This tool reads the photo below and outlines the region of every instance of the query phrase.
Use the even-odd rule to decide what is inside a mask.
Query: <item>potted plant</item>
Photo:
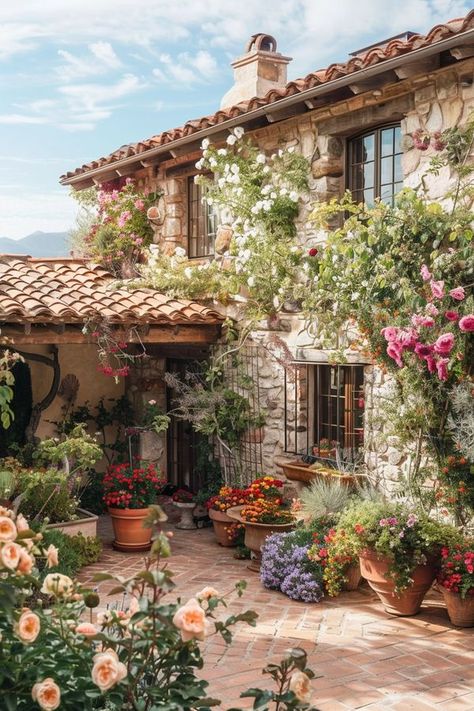
[[[151,529],[143,526],[144,519],[149,515],[149,506],[154,503],[165,483],[157,469],[151,464],[142,467],[138,461],[134,464],[126,462],[109,466],[104,477],[104,501],[107,505],[114,529],[115,538],[113,544],[114,548],[125,551],[140,551],[149,550],[151,543]]]
[[[245,526],[245,533],[244,544],[252,551],[252,559],[248,568],[259,573],[261,562],[261,549],[267,537],[273,533],[293,530],[297,520],[294,515],[288,508],[284,508],[279,499],[265,499],[259,498],[244,505],[230,508],[227,512],[230,517]]]
[[[333,440],[329,440],[328,438],[321,438],[317,444],[313,445],[313,448],[312,448],[314,456],[317,456],[323,458],[329,458],[334,456],[337,442]]]
[[[229,486],[222,486],[217,495],[210,498],[206,503],[209,516],[213,523],[214,532],[218,543],[225,547],[232,547],[236,545],[235,527],[239,525],[226,513],[228,509],[236,506],[243,505],[247,499],[247,493],[245,489],[233,488]]]
[[[326,590],[329,596],[334,597],[338,595],[341,591],[352,591],[357,590],[361,580],[361,572],[359,558],[350,537],[343,528],[337,526],[330,529],[324,539],[326,545],[325,550],[324,581]]]
[[[441,587],[450,620],[455,625],[461,627],[474,627],[474,541],[470,539],[450,547],[443,547],[441,553],[441,566],[438,576],[438,581]]]
[[[180,510],[181,516],[180,522],[176,524],[176,527],[180,529],[187,530],[195,529],[196,525],[193,518],[193,512],[196,506],[195,495],[193,492],[186,489],[180,488],[172,496],[173,503]]]
[[[419,610],[425,595],[436,576],[442,545],[449,541],[454,542],[459,539],[459,533],[451,526],[434,521],[423,513],[419,513],[402,504],[382,503],[366,501],[355,505],[342,514],[338,524],[351,539],[354,546],[354,552],[358,552],[362,575],[380,598],[386,612],[394,615],[407,616],[416,614]]]

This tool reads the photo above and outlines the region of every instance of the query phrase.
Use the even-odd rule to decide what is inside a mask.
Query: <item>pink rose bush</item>
[[[440,381],[447,382],[456,369],[463,356],[465,334],[474,331],[474,314],[461,315],[459,310],[466,297],[466,290],[462,287],[455,287],[446,292],[444,280],[435,280],[427,266],[423,264],[420,271],[421,277],[429,289],[423,288],[424,304],[409,316],[410,327],[389,325],[380,330],[386,342],[386,353],[399,369],[413,365],[423,370],[430,375],[436,375]],[[459,305],[457,311],[450,308],[454,299]]]
[[[48,572],[48,566],[61,565],[57,551],[53,546],[42,548],[42,533],[31,531],[26,518],[0,506],[0,628],[2,672],[2,708],[16,708],[71,711],[122,711],[128,708],[206,708],[207,682],[196,676],[203,663],[199,644],[209,635],[221,635],[227,644],[232,640],[232,627],[239,623],[255,625],[256,614],[250,610],[227,617],[217,611],[226,606],[230,594],[242,595],[246,583],[242,581],[224,596],[212,586],[206,586],[184,603],[170,601],[174,583],[164,560],[170,555],[169,537],[156,528],[167,518],[159,508],[152,506],[149,523],[157,529],[152,536],[152,550],[144,561],[143,570],[128,579],[101,573],[98,580],[114,580],[116,592],[123,592],[126,603],[123,609],[106,608],[97,592],[84,587],[61,572]],[[310,696],[309,680],[313,672],[304,668],[305,652],[293,649],[291,658],[280,665],[287,696],[284,709],[294,709]],[[280,698],[279,692],[271,692],[276,707]],[[36,563],[44,561],[44,572],[40,573]]]
[[[122,276],[122,263],[127,263],[131,269],[134,265],[143,261],[148,247],[153,241],[153,228],[147,217],[147,211],[157,199],[157,195],[153,193],[147,195],[137,191],[133,181],[128,178],[109,184],[103,184],[97,191],[97,220],[90,230],[82,239],[81,251],[87,256],[102,264],[106,268]]]

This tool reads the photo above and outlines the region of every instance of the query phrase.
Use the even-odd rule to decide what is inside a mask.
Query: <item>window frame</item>
[[[353,178],[353,169],[355,165],[364,165],[364,163],[358,163],[354,160],[355,142],[366,137],[374,135],[374,175],[373,184],[374,200],[379,199],[385,202],[386,200],[381,197],[383,186],[392,185],[391,203],[398,192],[394,187],[400,183],[400,191],[403,186],[403,172],[400,173],[401,180],[395,180],[396,176],[395,171],[395,160],[396,156],[400,156],[400,161],[403,154],[400,144],[398,151],[392,153],[387,156],[382,156],[382,131],[389,129],[401,129],[401,121],[392,121],[392,122],[381,124],[348,137],[346,143],[346,187],[351,193],[354,199],[355,194],[359,194],[358,202],[365,202],[364,190],[369,188],[361,188],[354,185]],[[382,158],[391,156],[393,161],[393,174],[391,183],[381,184]],[[395,151],[395,144],[393,148]]]
[[[292,375],[285,369],[284,438],[284,452],[296,455],[311,455],[313,445],[317,445],[323,438],[335,439],[342,448],[351,451],[353,456],[363,446],[365,418],[365,363],[339,364],[335,365],[325,362],[305,362],[297,361],[288,367],[294,371]],[[342,387],[343,394],[330,395],[330,387],[327,393],[322,391],[322,368],[330,369],[326,376],[327,384],[331,383],[332,370],[336,371],[337,390]],[[335,414],[337,423],[321,422],[324,416],[321,405],[327,397],[328,418]],[[348,369],[350,378],[341,379],[341,372]],[[335,409],[332,413],[330,398],[335,399]],[[293,388],[293,397],[289,397],[289,387]],[[300,391],[305,392],[305,397],[300,397]],[[334,430],[337,437],[331,436]],[[326,425],[328,432],[323,431]],[[362,419],[357,420],[358,414]]]
[[[218,217],[216,213],[209,210],[209,206],[207,202],[202,202],[203,193],[202,186],[195,183],[194,179],[197,174],[187,175],[187,245],[188,259],[206,259],[214,256],[215,252],[215,242],[218,225]],[[194,219],[192,206],[194,202],[198,202],[202,211],[200,215],[205,229],[205,234],[196,236],[196,253],[192,253],[192,243],[193,239],[192,230],[192,224]],[[199,200],[193,200],[193,190],[198,191],[200,195]],[[211,218],[214,222],[214,232],[209,231],[209,225]],[[199,245],[204,244],[203,253],[200,253]]]

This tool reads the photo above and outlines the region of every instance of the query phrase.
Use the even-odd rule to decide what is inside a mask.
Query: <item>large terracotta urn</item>
[[[453,625],[466,628],[469,627],[474,627],[474,594],[468,595],[463,599],[459,593],[452,592],[444,588],[441,588],[443,594],[449,617]]]
[[[252,553],[252,559],[247,568],[255,572],[260,572],[261,558],[261,549],[264,544],[267,537],[275,533],[286,532],[294,529],[295,523],[282,524],[270,523],[255,523],[246,521],[240,517],[240,511],[244,506],[237,506],[228,509],[227,514],[234,520],[244,524],[245,532],[244,544],[249,548]]]
[[[409,616],[416,615],[419,611],[424,598],[431,586],[436,575],[436,566],[432,564],[420,565],[416,566],[411,575],[414,582],[398,596],[394,592],[395,586],[393,581],[387,576],[391,561],[388,557],[378,555],[376,551],[368,549],[360,553],[360,567],[362,576],[376,593],[380,599],[386,612],[393,615],[402,616]]]
[[[209,516],[213,523],[214,533],[218,544],[224,547],[235,547],[234,537],[229,536],[229,528],[236,525],[236,521],[232,518],[224,511],[215,510],[211,508],[208,512]]]
[[[150,508],[132,509],[123,509],[108,507],[108,511],[111,517],[115,537],[113,543],[114,548],[121,551],[134,552],[150,550],[151,544],[152,528],[144,528],[143,523],[150,512]]]

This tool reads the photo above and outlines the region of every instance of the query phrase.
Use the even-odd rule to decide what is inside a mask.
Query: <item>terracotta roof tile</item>
[[[206,128],[215,126],[229,119],[243,116],[248,112],[286,97],[294,95],[365,68],[430,45],[474,27],[474,9],[464,17],[455,19],[443,24],[436,25],[426,35],[414,34],[406,39],[394,39],[386,44],[370,48],[366,53],[352,58],[345,62],[332,64],[325,69],[313,72],[304,77],[290,82],[280,89],[272,89],[262,98],[255,97],[231,107],[220,110],[209,116],[187,121],[182,127],[174,128],[140,142],[123,146],[109,155],[88,163],[62,176],[62,181],[86,173],[95,168],[107,166],[125,157],[129,157],[193,134]]]
[[[83,323],[86,319],[106,317],[115,323],[185,324],[219,324],[224,319],[217,312],[198,303],[171,298],[148,289],[128,290],[124,288],[114,288],[114,279],[110,274],[97,265],[89,265],[83,260],[61,259],[51,260],[34,259],[15,255],[0,255],[0,321],[9,322]]]

